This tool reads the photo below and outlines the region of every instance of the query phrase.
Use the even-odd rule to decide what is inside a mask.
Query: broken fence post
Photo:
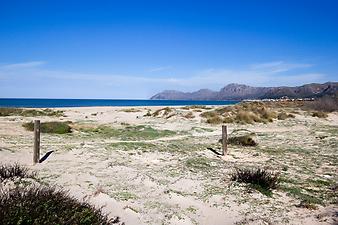
[[[34,141],[33,158],[33,163],[35,164],[39,162],[40,154],[40,120],[35,120],[34,123]]]
[[[226,125],[222,125],[222,145],[223,155],[226,155],[228,150],[227,147],[227,127]]]

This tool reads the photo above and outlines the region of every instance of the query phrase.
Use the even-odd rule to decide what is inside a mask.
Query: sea
[[[159,100],[121,99],[49,99],[27,98],[0,98],[0,107],[14,107],[37,108],[51,108],[74,107],[84,107],[107,106],[175,106],[198,105],[230,105],[235,104],[240,102],[238,101],[218,101],[196,100]]]

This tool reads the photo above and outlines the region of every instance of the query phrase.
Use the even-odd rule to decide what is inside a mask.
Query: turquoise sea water
[[[240,101],[204,101],[182,100],[137,100],[107,99],[40,99],[18,98],[0,98],[0,107],[20,107],[39,108],[68,107],[80,107],[103,106],[174,106],[197,105],[224,105],[235,104]]]

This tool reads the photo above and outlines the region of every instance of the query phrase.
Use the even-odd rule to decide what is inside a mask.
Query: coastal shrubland
[[[14,108],[0,108],[0,116],[4,117],[5,116],[20,116],[27,117],[44,116],[59,117],[64,116],[63,111],[59,110],[54,110],[46,108],[47,109],[32,109]]]

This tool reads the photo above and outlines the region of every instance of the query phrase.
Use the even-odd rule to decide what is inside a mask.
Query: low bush
[[[10,165],[1,165],[0,168],[0,181],[7,180],[5,179],[23,178],[34,178],[35,176],[35,174],[30,172],[27,168],[15,163],[16,164]]]
[[[42,133],[51,133],[60,134],[71,133],[71,127],[69,126],[69,122],[61,122],[54,121],[50,122],[44,122],[40,124],[40,128]],[[28,122],[30,123],[25,123],[24,122],[23,127],[30,131],[33,131],[34,129],[34,123],[32,122]]]
[[[324,97],[316,99],[317,100],[306,102],[304,106],[305,109],[321,111],[325,112],[329,112],[338,111],[338,97],[336,96],[324,96]]]
[[[259,191],[263,194],[270,196],[272,195],[272,189],[276,189],[278,185],[279,179],[279,178],[278,174],[275,174],[262,169],[236,169],[236,170],[232,175],[231,180],[244,183],[250,184],[251,187]]]
[[[69,196],[67,192],[50,187],[41,186],[41,187],[32,186],[28,187],[18,187],[0,192],[0,218],[1,224],[14,224],[21,225],[40,224],[42,225],[47,224],[78,224],[89,225],[94,224],[98,225],[105,224],[114,224],[119,223],[119,218],[110,219],[99,210],[85,202],[81,202],[72,197]]]
[[[324,112],[320,111],[316,111],[318,112],[313,112],[312,115],[312,117],[325,118],[329,117],[328,116],[328,114]]]
[[[228,138],[228,142],[229,144],[245,146],[256,146],[258,145],[254,140],[252,137],[252,135],[244,135],[242,136],[237,136]]]

